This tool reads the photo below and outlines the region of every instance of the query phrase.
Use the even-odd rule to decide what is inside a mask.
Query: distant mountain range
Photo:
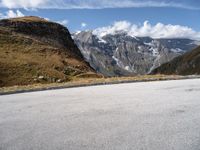
[[[36,17],[24,17],[20,18],[17,18],[0,20],[0,86],[24,85],[29,84],[37,83],[41,83],[62,82],[70,80],[75,76],[80,76],[94,71],[87,62],[85,62],[83,57],[80,51],[74,43],[68,30],[63,26],[54,22],[50,22],[44,19]]]
[[[106,76],[117,76],[147,74],[151,72],[151,71],[165,63],[170,61],[176,57],[182,55],[186,52],[197,47],[200,43],[194,40],[188,39],[154,39],[150,37],[136,37],[130,36],[125,32],[122,31],[114,34],[108,34],[100,37],[92,32],[94,31],[83,31],[72,34],[73,39],[81,51],[86,61],[88,61],[93,68],[98,72],[103,74]]]
[[[178,57],[169,62],[164,64],[152,71],[152,74],[169,74],[186,75],[195,75],[200,74],[200,47],[197,47],[197,48],[182,55]]]

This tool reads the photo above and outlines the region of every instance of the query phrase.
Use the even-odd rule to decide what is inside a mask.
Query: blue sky
[[[144,22],[148,20],[151,25],[153,26],[159,23],[166,25],[170,24],[174,25],[178,25],[190,28],[196,32],[200,32],[200,26],[198,22],[200,17],[200,0],[123,0],[125,1],[119,0],[53,0],[55,1],[49,0],[0,0],[0,18],[11,17],[26,15],[31,15],[43,17],[61,23],[69,28],[70,31],[73,32],[78,30],[95,29],[101,27],[105,27],[111,25],[115,22],[120,21],[126,21],[131,23],[135,25],[142,26]]]

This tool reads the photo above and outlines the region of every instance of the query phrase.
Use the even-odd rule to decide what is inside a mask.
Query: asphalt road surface
[[[75,88],[27,93],[0,96],[0,150],[200,150],[200,79],[189,79],[191,80],[168,81],[124,84]]]

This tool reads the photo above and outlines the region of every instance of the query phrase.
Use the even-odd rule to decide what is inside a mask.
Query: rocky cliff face
[[[109,34],[102,37],[99,37],[91,31],[84,31],[73,34],[73,38],[80,49],[85,58],[95,70],[107,76],[118,76],[129,75],[148,74],[154,69],[158,67],[162,64],[168,62],[174,58],[184,53],[188,50],[195,48],[197,45],[194,40],[184,39],[155,39],[148,37],[134,37],[130,36],[126,33],[120,32],[113,35]]]
[[[81,53],[77,46],[75,45],[73,40],[68,30],[64,27],[56,23],[47,21],[41,18],[35,17],[23,17],[21,18],[16,18],[10,19],[0,20],[0,80],[0,86],[20,85],[38,83],[61,82],[70,80],[74,77],[93,72],[93,70],[87,62],[85,62]]]

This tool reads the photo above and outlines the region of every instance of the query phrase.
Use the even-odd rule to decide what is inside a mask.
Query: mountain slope
[[[135,37],[128,35],[128,33],[122,31],[114,34],[108,34],[101,37],[97,35],[92,31],[84,31],[73,34],[73,38],[78,46],[82,53],[85,58],[96,71],[101,73],[107,76],[119,76],[130,75],[147,74],[164,63],[168,62],[174,58],[184,53],[188,50],[195,48],[197,45],[194,40],[186,39],[155,39],[148,37]]]
[[[93,71],[89,65],[89,64],[85,62],[82,55],[80,51],[74,43],[68,30],[64,27],[56,23],[47,21],[41,18],[35,17],[23,17],[21,18],[17,18],[0,20],[0,82],[0,86],[23,85],[41,82],[41,83],[54,82],[68,81],[74,76],[86,73]]]
[[[162,65],[154,70],[153,70],[151,74],[170,74],[187,75],[200,74],[200,47],[199,47],[195,49],[186,53],[183,55],[176,58],[169,62]]]

